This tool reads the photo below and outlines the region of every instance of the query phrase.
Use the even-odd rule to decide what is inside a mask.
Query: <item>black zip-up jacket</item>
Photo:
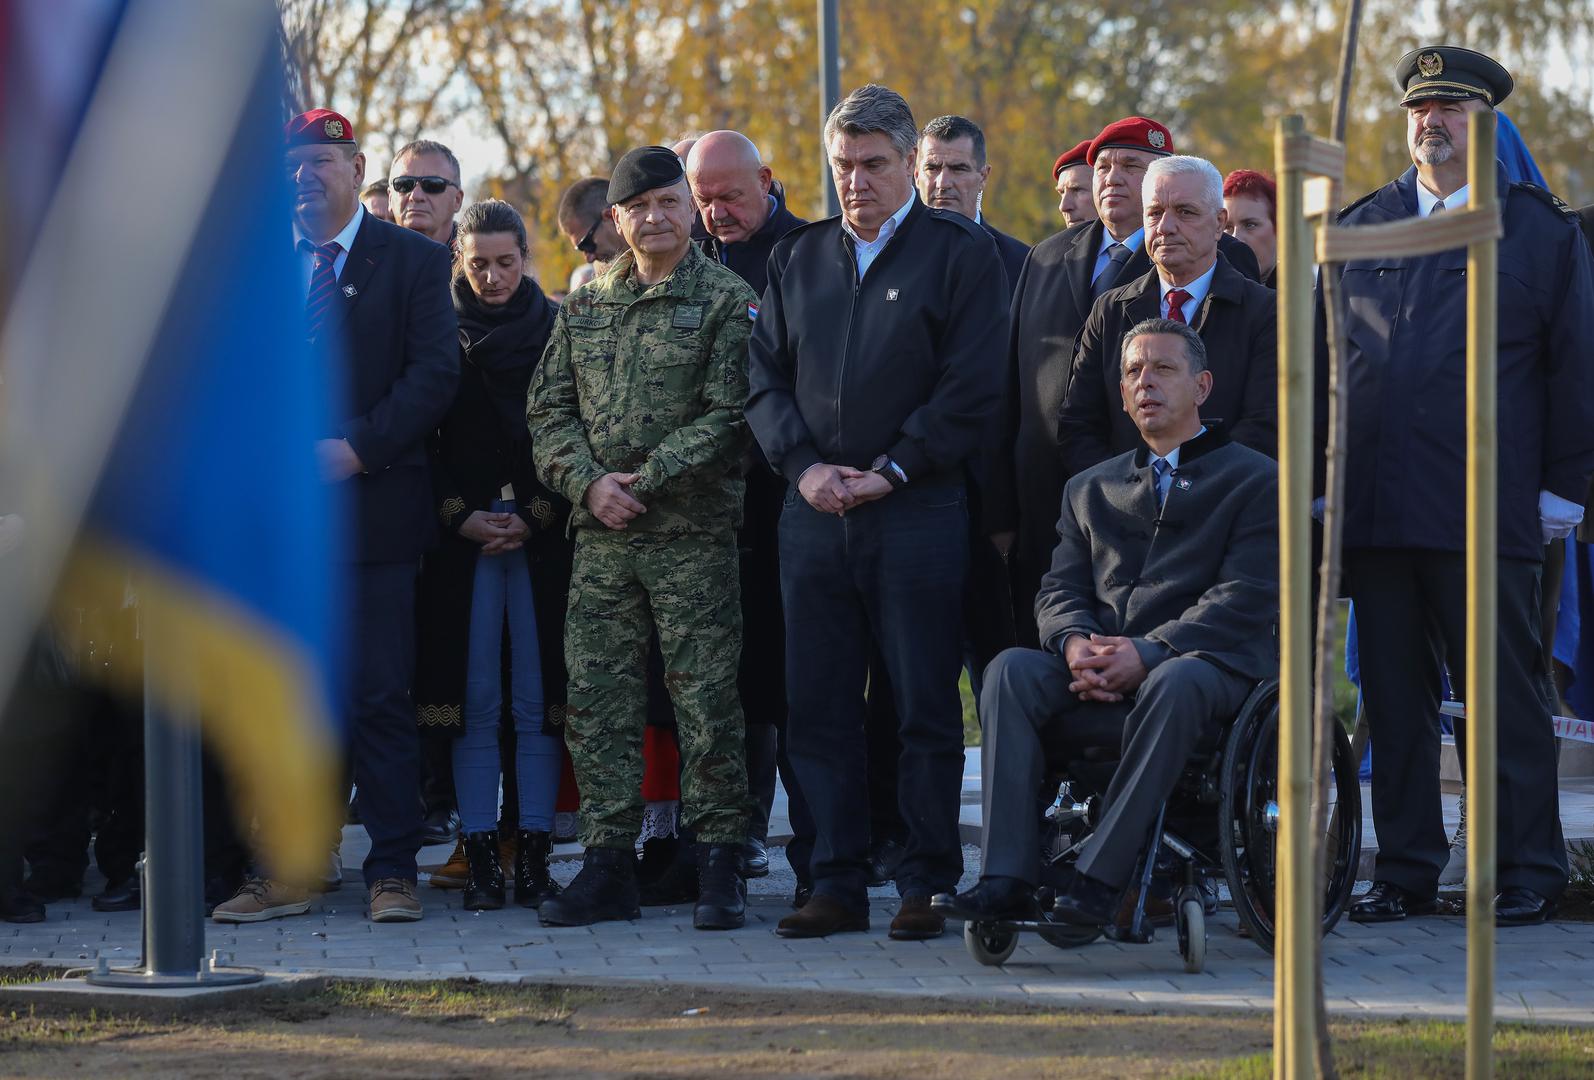
[[[702,244],[705,253],[740,276],[761,296],[767,286],[769,257],[776,242],[787,233],[807,223],[790,212],[785,203],[783,191],[776,182],[772,187],[771,197],[775,199],[775,206],[759,230],[745,240],[727,244],[710,235]]]
[[[859,281],[853,241],[837,216],[798,228],[777,242],[769,262],[769,278],[750,342],[750,392],[746,410],[748,422],[770,462],[794,484],[808,467],[821,462],[867,469],[878,455],[888,454],[913,482],[963,482],[965,461],[976,451],[999,402],[1002,364],[1008,330],[1008,283],[995,245],[983,229],[958,213],[926,208],[916,197],[908,215]]]

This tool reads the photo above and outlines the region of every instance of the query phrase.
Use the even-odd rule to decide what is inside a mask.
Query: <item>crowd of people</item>
[[[460,161],[441,142],[412,141],[375,180],[350,121],[324,108],[293,117],[285,136],[309,336],[342,366],[349,416],[317,446],[325,478],[349,498],[350,656],[345,700],[351,813],[372,839],[362,870],[372,922],[419,920],[422,843],[457,845],[428,880],[461,890],[467,911],[521,904],[552,927],[634,918],[650,904],[690,903],[699,930],[742,926],[748,877],[768,873],[768,825],[778,777],[788,796],[797,889],[778,934],[806,938],[870,929],[868,887],[894,881],[901,898],[889,936],[910,941],[943,934],[946,918],[1039,918],[1097,927],[1113,918],[1162,804],[1183,770],[1277,665],[1277,197],[1265,172],[1219,170],[1152,117],[1119,118],[1060,154],[1051,173],[1062,229],[1031,247],[999,230],[982,209],[993,166],[976,119],[941,115],[920,128],[901,94],[867,84],[836,105],[822,131],[841,214],[805,223],[751,139],[733,130],[637,148],[563,192],[557,224],[585,261],[566,294],[538,284],[521,214],[499,199],[465,204]],[[1358,611],[1379,849],[1372,888],[1349,915],[1372,923],[1430,912],[1449,851],[1439,791],[1439,686],[1463,682],[1465,251],[1335,265],[1345,302],[1350,429],[1344,511],[1346,588]],[[1579,218],[1545,189],[1500,181],[1500,924],[1548,919],[1567,880],[1541,608],[1557,596],[1554,553],[1581,519],[1594,466],[1593,207]],[[1346,226],[1394,221],[1465,205],[1468,115],[1503,103],[1512,77],[1485,54],[1439,44],[1410,52],[1395,67],[1412,168],[1339,214]],[[1041,818],[1059,749],[1096,742],[1120,757],[1095,828],[1050,912],[1037,908]],[[253,922],[308,912],[314,890],[260,865],[207,764],[206,899],[216,921]],[[64,784],[25,839],[26,887],[0,887],[0,915],[25,920],[82,888],[91,802]],[[99,808],[100,910],[138,907],[136,753],[114,753]],[[979,884],[959,893],[964,671],[983,727],[984,844]],[[561,890],[548,871],[553,843],[573,837],[585,847],[580,873]],[[104,726],[136,731],[136,719],[106,702]],[[343,881],[335,835],[324,890]]]

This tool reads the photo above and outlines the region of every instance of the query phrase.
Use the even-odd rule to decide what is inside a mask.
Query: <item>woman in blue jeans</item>
[[[421,723],[457,733],[452,756],[467,868],[463,906],[468,910],[500,909],[507,898],[499,832],[514,832],[515,901],[531,908],[559,892],[547,873],[550,837],[564,745],[557,733],[564,714],[563,620],[570,556],[564,525],[569,506],[535,480],[524,413],[527,386],[552,328],[556,307],[526,273],[527,238],[522,218],[508,203],[491,199],[467,207],[459,223],[453,293],[462,344],[461,380],[455,401],[432,440],[432,469],[444,539],[422,568],[416,702]],[[500,823],[500,779],[510,802]],[[505,709],[513,723],[500,735]]]

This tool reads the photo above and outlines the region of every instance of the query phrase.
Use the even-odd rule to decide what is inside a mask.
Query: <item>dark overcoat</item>
[[[1204,342],[1214,387],[1199,412],[1209,428],[1223,428],[1228,439],[1276,458],[1277,451],[1277,305],[1275,292],[1241,275],[1220,252],[1208,294],[1196,309],[1191,324]],[[1160,316],[1161,289],[1155,269],[1105,294],[1093,310],[1076,342],[1072,373],[1058,422],[1059,451],[1065,472],[1073,475],[1106,459],[1143,445],[1132,418],[1123,410],[1120,388],[1121,340],[1136,323]]]

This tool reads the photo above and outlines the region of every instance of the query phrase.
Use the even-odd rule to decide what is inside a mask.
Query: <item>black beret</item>
[[[612,173],[607,191],[607,201],[612,205],[619,205],[648,191],[677,183],[685,176],[684,167],[674,151],[666,147],[654,145],[636,148],[629,151],[619,160]]]
[[[1513,77],[1501,64],[1485,54],[1464,48],[1440,45],[1421,47],[1405,54],[1396,65],[1396,85],[1403,95],[1399,104],[1403,107],[1420,100],[1435,98],[1452,99],[1479,98],[1492,107],[1499,107],[1514,87]]]

